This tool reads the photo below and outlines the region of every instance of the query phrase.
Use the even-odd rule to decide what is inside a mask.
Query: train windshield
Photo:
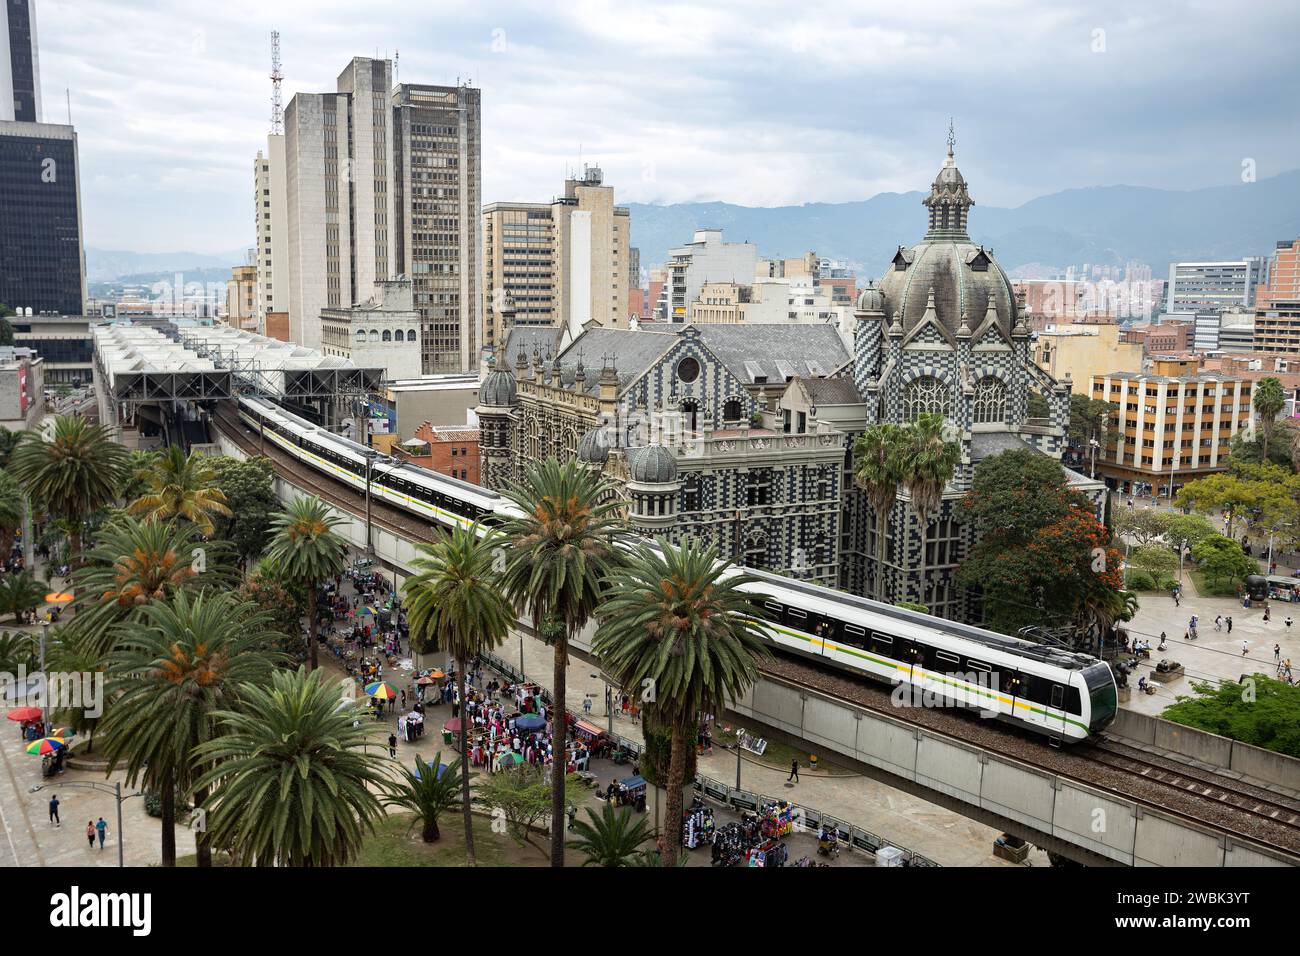
[[[1117,711],[1117,693],[1115,680],[1109,665],[1102,662],[1083,669],[1082,675],[1089,692],[1091,712],[1090,716],[1089,731],[1095,733],[1111,723]]]

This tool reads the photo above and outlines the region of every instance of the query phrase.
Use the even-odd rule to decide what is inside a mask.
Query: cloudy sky
[[[1127,184],[1188,188],[1240,182],[1243,160],[1253,160],[1260,179],[1300,165],[1295,100],[1300,7],[1292,0],[1259,0],[1255,3],[949,0],[914,3],[714,0],[704,3],[566,1],[561,4],[488,0],[37,0],[45,117],[65,123],[68,106],[79,132],[87,244],[106,250],[223,252],[252,244],[252,157],[264,145],[270,117],[269,31],[281,30],[285,104],[296,90],[327,91],[352,55],[399,55],[401,81],[449,84],[466,77],[483,90],[483,200],[547,200],[560,189],[565,170],[585,160],[600,162],[620,201],[668,202],[718,200],[757,206],[863,199],[879,192],[926,188],[942,157],[949,115],[955,117],[960,163],[981,205],[1012,205],[1071,186]]]

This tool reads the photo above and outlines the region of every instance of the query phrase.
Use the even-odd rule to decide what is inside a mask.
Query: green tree
[[[220,733],[194,750],[197,759],[211,766],[194,784],[212,793],[207,800],[209,834],[214,845],[227,848],[249,864],[299,867],[345,865],[355,858],[363,841],[383,815],[382,796],[392,792],[383,757],[366,752],[373,726],[357,703],[341,702],[337,685],[324,671],[275,670],[269,687],[246,683],[239,688],[240,708],[216,711]]]
[[[1086,455],[1090,453],[1092,440],[1104,447],[1109,429],[1112,415],[1119,407],[1113,403],[1092,399],[1085,395],[1076,393],[1070,395],[1069,406],[1069,420],[1067,438],[1070,444],[1081,454]]]
[[[1225,680],[1216,685],[1208,682],[1193,682],[1192,687],[1198,696],[1181,696],[1160,715],[1163,719],[1294,757],[1300,757],[1300,688],[1261,674],[1256,674],[1242,683]]]
[[[269,538],[272,523],[281,506],[274,487],[274,471],[268,458],[258,457],[242,460],[221,456],[211,459],[215,477],[215,486],[224,496],[231,515],[216,519],[214,536],[230,542],[242,566],[246,566],[262,554]]]
[[[657,550],[639,544],[627,566],[611,575],[592,648],[606,670],[622,687],[650,689],[649,708],[673,727],[665,814],[666,860],[675,860],[680,850],[687,749],[693,750],[701,712],[718,713],[747,690],[757,677],[757,661],[769,657],[763,636],[749,618],[754,594],[742,589],[758,579],[730,568],[718,559],[717,551],[687,544],[680,548],[660,537]]]
[[[329,506],[318,499],[298,497],[274,521],[272,527],[274,535],[267,549],[267,555],[279,568],[286,584],[297,585],[306,590],[308,623],[308,668],[314,671],[318,666],[318,638],[317,589],[323,582],[342,573],[346,564],[347,542],[333,529],[345,523],[343,519],[331,515]]]
[[[961,446],[945,437],[945,420],[943,415],[935,413],[922,413],[907,428],[906,448],[902,456],[901,475],[917,517],[921,540],[922,572],[918,579],[918,601],[924,601],[924,582],[926,543],[929,517],[940,507],[944,488],[951,479],[961,458]]]
[[[8,469],[11,454],[22,440],[25,432],[0,428],[0,469]]]
[[[886,542],[889,518],[903,480],[902,465],[906,446],[904,429],[892,423],[879,423],[869,428],[856,441],[853,450],[853,474],[855,482],[863,489],[870,504],[876,521],[875,579],[872,593],[877,600],[883,600],[883,568],[886,557]]]
[[[1122,509],[1115,519],[1115,532],[1120,536],[1135,542],[1140,546],[1149,545],[1159,540],[1168,533],[1170,526],[1176,515],[1156,508],[1140,508],[1128,509]]]
[[[1232,534],[1235,521],[1249,508],[1253,506],[1258,496],[1259,489],[1254,482],[1244,481],[1236,475],[1227,473],[1216,473],[1188,483],[1181,488],[1176,497],[1176,504],[1181,508],[1207,514],[1222,510],[1229,514],[1228,535]]]
[[[255,564],[240,586],[239,593],[243,599],[252,602],[272,615],[272,630],[277,633],[276,648],[298,659],[305,660],[306,651],[302,639],[302,618],[306,604],[306,590],[300,587],[284,585],[281,573],[276,565],[263,559]]]
[[[1165,533],[1165,540],[1176,553],[1181,543],[1186,542],[1188,548],[1193,548],[1203,539],[1216,533],[1212,522],[1199,514],[1171,514]]]
[[[156,450],[144,450],[136,449],[128,452],[124,468],[125,476],[120,493],[121,498],[127,505],[148,492],[146,483],[161,453]]]
[[[0,576],[0,612],[13,614],[15,624],[21,624],[23,615],[33,612],[44,604],[49,588],[48,584],[35,578],[30,572],[25,570]]]
[[[0,317],[0,346],[13,346],[15,343],[15,330],[13,324],[9,321],[7,317]]]
[[[1270,376],[1258,380],[1254,386],[1252,404],[1259,417],[1262,440],[1262,460],[1267,461],[1269,457],[1269,442],[1273,432],[1277,417],[1285,406],[1286,396],[1279,379]]]
[[[6,472],[0,470],[0,560],[7,560],[12,550],[16,536],[23,528],[28,506],[25,494],[15,479]],[[11,434],[0,429],[5,434]]]
[[[93,513],[113,502],[124,478],[126,453],[103,426],[89,424],[84,418],[62,416],[55,418],[51,439],[43,440],[44,431],[29,432],[11,456],[10,470],[33,502],[37,503],[51,516],[69,523],[70,562],[74,567],[80,564],[84,526]]]
[[[408,577],[403,587],[412,644],[423,652],[435,648],[448,652],[456,660],[456,676],[459,700],[466,700],[465,676],[472,659],[499,646],[506,639],[513,617],[510,606],[499,586],[494,568],[497,555],[504,554],[504,541],[497,534],[478,535],[482,529],[476,524],[469,527],[458,526],[432,545],[421,545],[413,563],[416,574]],[[468,866],[475,866],[469,775],[468,770],[462,776],[462,805]],[[460,749],[462,756],[468,753],[468,720],[461,720]],[[555,749],[557,763],[564,764],[563,750]],[[562,709],[555,721],[556,725],[564,720]]]
[[[187,454],[181,447],[173,445],[156,459],[151,469],[144,476],[145,493],[129,504],[128,511],[134,515],[163,519],[178,518],[191,522],[206,538],[214,533],[214,516],[231,516],[224,493],[216,486],[216,469],[207,457]]]
[[[1178,568],[1178,560],[1176,555],[1167,548],[1157,545],[1143,545],[1132,550],[1129,556],[1128,563],[1150,575],[1157,580],[1161,577],[1170,575]]]
[[[1205,538],[1192,549],[1192,555],[1212,582],[1222,581],[1237,582],[1249,574],[1258,573],[1258,567],[1253,559],[1246,555],[1238,542],[1224,536],[1215,534]]]
[[[202,593],[192,599],[182,591],[170,599],[142,607],[142,623],[121,627],[116,649],[108,660],[114,706],[106,715],[101,732],[110,772],[124,765],[129,783],[141,780],[160,794],[162,805],[162,864],[175,866],[175,792],[188,793],[194,787],[197,806],[206,798],[206,785],[194,786],[203,763],[194,757],[195,749],[217,736],[217,713],[236,705],[241,690],[268,681],[276,659],[262,650],[266,617],[229,594]],[[199,866],[211,865],[210,845],[205,831],[195,834]]]
[[[546,768],[522,765],[479,780],[476,787],[479,798],[484,805],[501,813],[508,834],[519,846],[532,845],[529,836],[533,829],[545,820],[551,808],[554,774],[548,774]],[[563,775],[564,762],[558,759],[553,765],[561,768],[562,801],[576,805],[588,798],[586,789],[577,774]],[[560,831],[561,846],[563,847],[564,833],[562,823]]]
[[[640,847],[650,838],[650,820],[644,817],[636,818],[629,807],[615,809],[611,802],[605,801],[599,814],[590,808],[586,810],[588,820],[575,820],[572,828],[577,838],[568,842],[568,847],[582,852],[586,857],[583,866],[620,867],[630,866],[633,858],[640,852]]]
[[[463,758],[456,758],[440,773],[442,753],[438,751],[431,763],[426,763],[417,755],[415,759],[416,771],[402,767],[403,778],[390,796],[384,800],[386,806],[397,806],[410,810],[415,816],[412,826],[419,822],[422,828],[422,838],[425,843],[432,843],[441,838],[437,819],[456,804],[462,779],[467,782],[468,772]]]
[[[507,490],[505,496],[522,512],[505,520],[501,528],[509,543],[502,583],[511,602],[529,614],[535,632],[545,638],[554,633],[553,693],[558,714],[554,724],[553,750],[557,757],[553,764],[551,866],[563,866],[565,807],[564,793],[566,677],[569,639],[585,625],[600,604],[602,583],[621,561],[615,542],[622,529],[618,503],[606,479],[571,459],[562,464],[552,457],[529,466],[522,483]],[[543,623],[552,620],[563,622],[563,631],[544,632]]]

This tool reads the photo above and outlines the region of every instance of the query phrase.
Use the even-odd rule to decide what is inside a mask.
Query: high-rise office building
[[[395,271],[412,278],[415,308],[421,315],[421,351],[425,374],[471,371],[478,367],[482,338],[479,328],[481,166],[480,89],[470,87],[400,84],[391,96],[393,136],[393,259]]]
[[[259,151],[254,162],[254,193],[257,283],[257,331],[266,335],[268,313],[288,313],[289,282],[285,163],[285,139],[284,134],[268,134],[266,153]]]
[[[757,249],[753,244],[724,242],[722,230],[702,229],[696,231],[691,243],[669,250],[669,259],[666,265],[665,308],[663,319],[675,323],[687,323],[691,304],[698,300],[703,285],[707,282],[749,282],[755,277],[758,262]]]
[[[73,127],[65,125],[0,121],[0,302],[14,309],[31,309],[33,313],[81,314],[86,294],[79,181],[77,136]]]
[[[12,121],[37,123],[41,121],[40,83],[34,0],[3,0],[3,13],[0,17],[0,121]]]
[[[1250,307],[1254,305],[1256,286],[1268,278],[1268,260],[1263,257],[1248,257],[1240,260],[1212,262],[1180,262],[1171,264],[1166,309],[1167,313],[1193,313],[1226,310],[1234,306]]]
[[[405,84],[392,88],[392,61],[355,57],[339,76],[335,93],[296,93],[285,112],[285,220],[287,272],[290,341],[320,348],[322,310],[347,308],[372,298],[376,284],[403,275],[412,279],[415,308],[421,316],[421,354],[424,373],[462,371],[477,367],[480,338],[476,324],[479,277],[480,127],[479,90],[465,86],[448,87]],[[276,217],[272,183],[272,224]]]
[[[563,195],[550,203],[491,203],[483,209],[484,276],[483,309],[484,346],[498,348],[504,344],[512,324],[565,326],[575,339],[590,320],[605,328],[628,328],[629,285],[636,283],[631,274],[630,215],[628,208],[615,206],[612,187],[604,185],[600,168],[587,166],[579,178],[567,178]]]

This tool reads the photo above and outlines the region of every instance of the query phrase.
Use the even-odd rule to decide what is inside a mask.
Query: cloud
[[[1288,93],[1300,75],[1291,47],[1300,19],[1296,5],[1279,0],[1224,9],[1208,2],[1163,3],[1138,14],[1128,2],[943,1],[924,4],[774,2],[769,0],[634,4],[582,0],[554,6],[520,2],[394,0],[376,7],[345,0],[223,0],[219,7],[197,0],[37,0],[45,116],[64,122],[68,87],[80,144],[88,244],[112,249],[217,251],[252,244],[252,160],[270,127],[269,31],[281,30],[285,104],[295,91],[332,91],[338,73],[353,55],[399,55],[400,80],[445,84],[468,78],[483,89],[483,200],[548,199],[562,188],[564,169],[598,160],[621,201],[722,200],[750,205],[843,201],[925,187],[942,157],[948,117],[955,117],[961,166],[981,204],[1010,206],[1062,188],[1119,183],[1186,188],[1237,181],[1243,157],[1255,158],[1261,177],[1289,168],[1300,142]]]

